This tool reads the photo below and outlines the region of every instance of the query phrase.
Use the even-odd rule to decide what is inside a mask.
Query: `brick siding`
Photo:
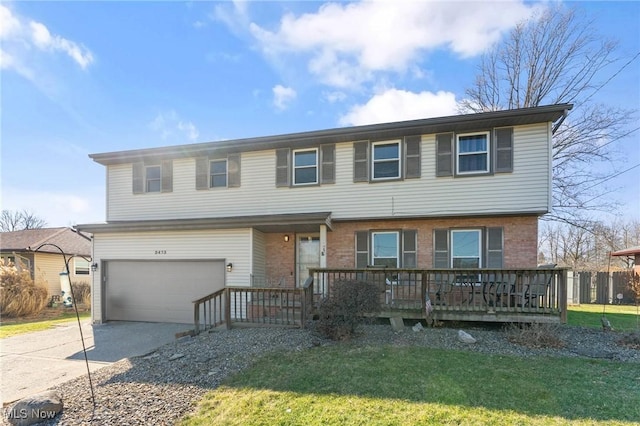
[[[500,217],[394,220],[334,222],[332,231],[327,232],[327,267],[332,268],[355,268],[355,232],[374,230],[417,230],[418,246],[418,268],[433,268],[433,229],[496,227],[503,227],[504,246],[503,251],[504,261],[503,268],[534,268],[537,264],[538,217],[532,216],[512,217]],[[294,287],[296,270],[295,263],[295,246],[296,236],[293,232],[288,234],[290,238],[288,242],[284,241],[284,233],[266,233],[266,276],[269,281],[276,282],[284,276],[286,287]]]
[[[266,275],[267,281],[274,283],[284,278],[286,287],[295,287],[295,235],[290,232],[288,242],[284,241],[284,234],[276,233],[265,233],[266,247]]]
[[[397,230],[410,229],[418,231],[418,268],[433,268],[433,230],[439,228],[460,228],[503,227],[504,252],[504,268],[528,268],[535,267],[537,263],[538,218],[534,216],[507,217],[460,218],[442,219],[392,220],[349,222],[333,223],[333,231],[327,233],[327,267],[342,268],[353,268],[355,264],[355,252],[354,243],[356,231],[381,230]]]

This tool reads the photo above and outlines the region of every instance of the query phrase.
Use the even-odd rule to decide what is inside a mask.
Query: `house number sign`
[[[167,251],[165,250],[155,250],[155,255],[163,255],[167,254]]]

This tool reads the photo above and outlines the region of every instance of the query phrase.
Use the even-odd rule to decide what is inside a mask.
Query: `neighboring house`
[[[70,282],[91,283],[91,272],[90,263],[87,259],[91,258],[91,237],[87,234],[68,227],[44,228],[0,233],[0,256],[5,263],[10,262],[15,264],[18,269],[28,269],[35,282],[46,286],[50,296],[57,296],[61,295],[60,273],[65,272],[65,262],[62,254],[57,248],[48,244],[53,244],[61,248],[70,260],[69,262]],[[39,247],[38,251],[33,251]]]
[[[538,218],[551,210],[551,182],[552,132],[555,123],[565,116],[571,105],[558,105],[206,143],[95,154],[89,157],[106,167],[106,223],[79,225],[78,229],[93,233],[93,251],[101,272],[93,277],[93,321],[125,320],[193,322],[192,301],[227,286],[301,286],[310,267],[359,268],[371,265],[408,268],[536,268]]]
[[[632,270],[636,273],[640,274],[640,246],[634,246],[611,253],[612,256],[625,257],[628,259],[628,264],[632,266]]]

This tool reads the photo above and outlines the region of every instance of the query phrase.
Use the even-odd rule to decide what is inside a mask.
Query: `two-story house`
[[[89,157],[106,167],[106,223],[79,225],[78,229],[93,233],[93,255],[100,272],[93,275],[93,321],[124,320],[191,322],[193,317],[192,301],[226,286],[300,286],[311,267],[358,268],[370,265],[407,268],[527,268],[536,266],[538,218],[551,210],[551,143],[553,126],[563,118],[572,105],[566,104],[353,127],[244,139],[94,154]]]

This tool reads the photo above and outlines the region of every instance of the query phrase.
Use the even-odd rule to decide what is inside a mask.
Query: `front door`
[[[319,234],[306,234],[297,236],[297,250],[296,263],[297,279],[296,277],[297,287],[301,287],[309,276],[309,268],[320,268],[320,239]]]

